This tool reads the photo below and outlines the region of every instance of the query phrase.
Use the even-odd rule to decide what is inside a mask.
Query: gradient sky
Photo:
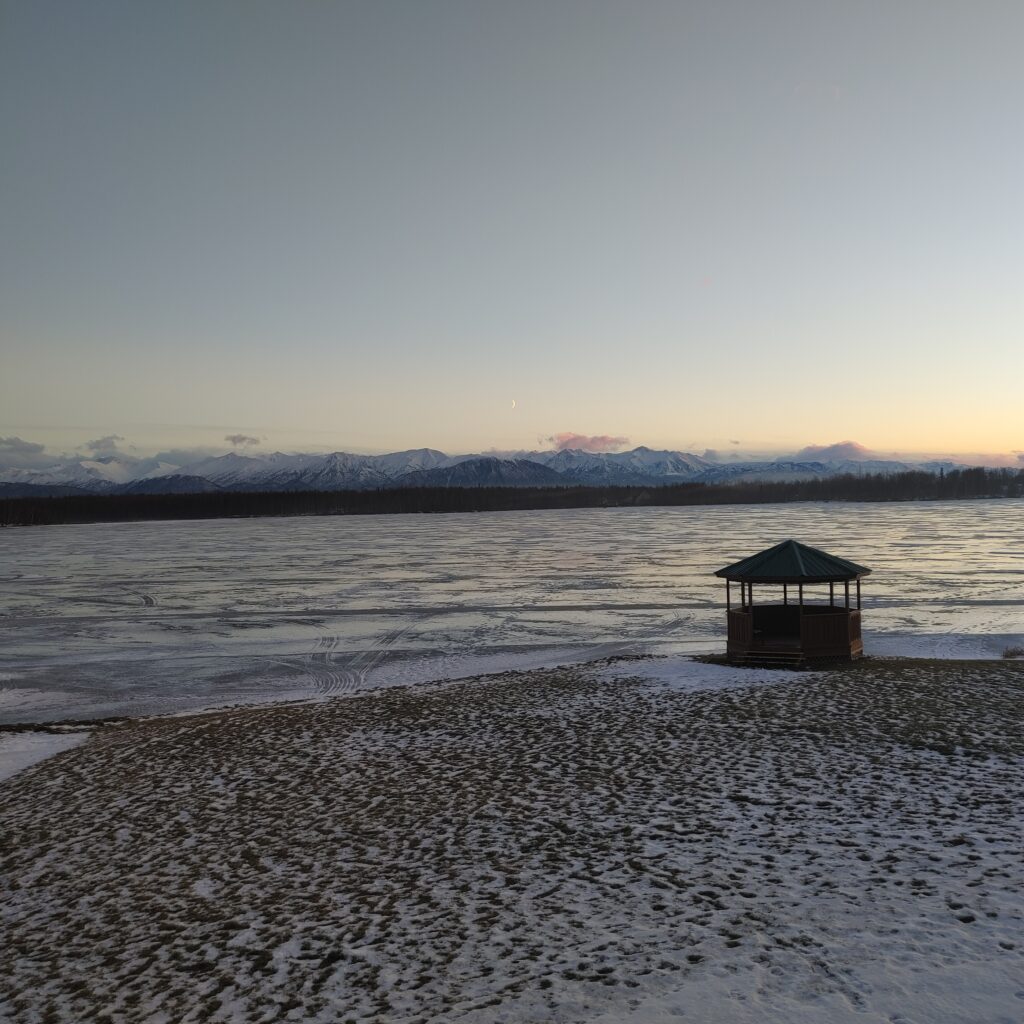
[[[139,2],[3,0],[0,16],[0,432],[65,448],[113,432],[144,448],[222,442],[225,433],[247,432],[270,448],[378,451],[428,445],[451,451],[529,447],[561,431],[614,435],[660,447],[792,447],[850,439],[883,451],[1007,452],[1024,446],[1024,3],[1007,2],[529,2]]]

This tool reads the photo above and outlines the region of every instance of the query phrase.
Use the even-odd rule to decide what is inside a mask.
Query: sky
[[[849,440],[883,453],[1001,453],[1010,461],[1024,448],[1024,6],[1016,0],[842,2],[626,1],[197,2],[0,0],[0,435],[59,451],[114,437],[135,451],[226,446],[235,435],[244,449],[387,451],[426,446],[455,451],[532,449],[569,434],[668,448],[785,451]]]

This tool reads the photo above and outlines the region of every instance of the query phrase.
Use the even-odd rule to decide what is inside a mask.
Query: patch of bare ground
[[[992,1021],[1021,1019],[1024,1002],[997,979],[1024,976],[1024,871],[1020,850],[1024,795],[1024,663],[914,662],[892,660],[810,675],[779,685],[683,695],[639,680],[601,681],[584,669],[502,675],[442,688],[392,690],[324,703],[122,724],[0,786],[1,1019],[17,1024],[61,1022],[314,1021],[584,1021],[596,1018],[661,1020],[662,1008],[711,988],[781,1021],[794,1005],[872,1014],[885,1003],[878,978],[895,970],[931,972],[979,967],[990,973]]]

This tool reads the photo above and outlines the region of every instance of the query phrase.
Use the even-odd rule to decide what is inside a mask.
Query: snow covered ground
[[[88,732],[62,732],[56,733],[37,731],[25,731],[8,733],[0,732],[0,783],[18,772],[49,757],[79,745],[87,738]]]
[[[5,955],[0,961],[0,1018],[13,1024],[90,1021],[375,1022],[605,1022],[729,1024],[1019,1024],[1024,1015],[1024,662],[877,660],[830,672],[788,673],[734,669],[668,658],[502,675],[439,686],[395,687],[346,699],[133,722],[96,729],[89,742],[21,772],[0,786],[0,915],[5,927]]]

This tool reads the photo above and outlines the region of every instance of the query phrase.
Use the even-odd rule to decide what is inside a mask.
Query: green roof
[[[787,583],[843,581],[853,579],[869,574],[872,570],[790,539],[718,570],[714,575],[732,580]]]

